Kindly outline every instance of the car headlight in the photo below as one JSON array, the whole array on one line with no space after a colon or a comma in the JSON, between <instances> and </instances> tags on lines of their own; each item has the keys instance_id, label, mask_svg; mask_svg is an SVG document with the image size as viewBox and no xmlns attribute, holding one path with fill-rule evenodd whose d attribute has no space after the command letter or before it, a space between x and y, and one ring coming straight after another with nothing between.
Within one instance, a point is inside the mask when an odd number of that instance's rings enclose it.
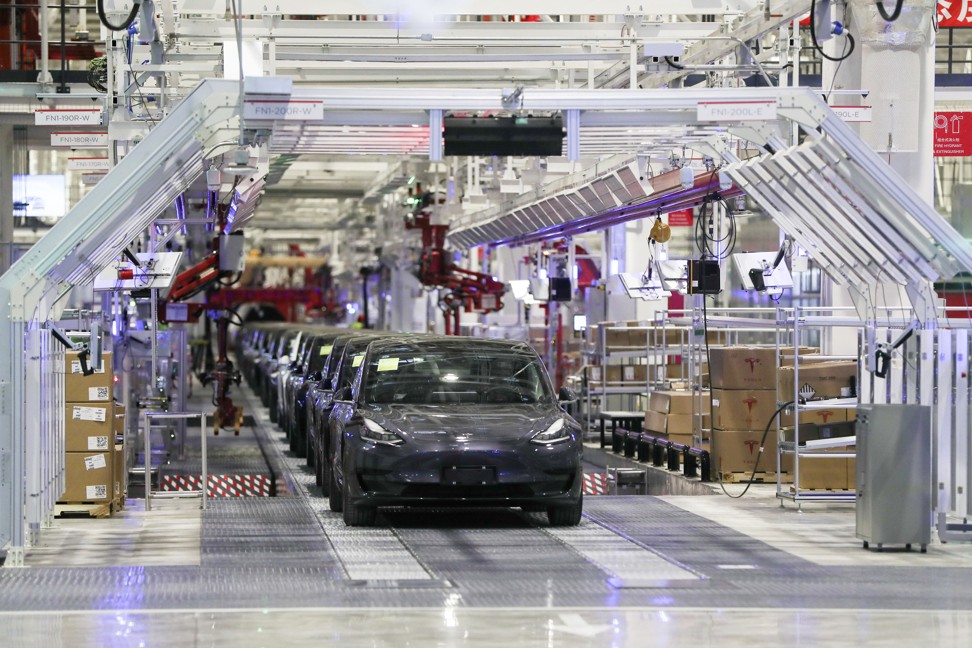
<instances>
[{"instance_id":1,"label":"car headlight","mask_svg":"<svg viewBox=\"0 0 972 648\"><path fill-rule=\"evenodd\" d=\"M549 445L562 442L571 438L570 431L566 428L564 419L559 419L543 431L538 433L531 438L531 442L544 445Z\"/></svg>"},{"instance_id":2,"label":"car headlight","mask_svg":"<svg viewBox=\"0 0 972 648\"><path fill-rule=\"evenodd\" d=\"M383 445L396 446L403 444L405 442L403 438L396 434L387 430L370 419L364 419L364 424L359 433L360 437L364 440Z\"/></svg>"}]
</instances>

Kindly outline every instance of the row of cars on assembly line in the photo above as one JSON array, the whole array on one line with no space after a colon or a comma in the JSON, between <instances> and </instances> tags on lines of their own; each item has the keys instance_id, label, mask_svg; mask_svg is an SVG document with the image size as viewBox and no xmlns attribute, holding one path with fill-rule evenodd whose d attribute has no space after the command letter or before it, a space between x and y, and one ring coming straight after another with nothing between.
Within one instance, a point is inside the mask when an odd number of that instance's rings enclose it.
<instances>
[{"instance_id":1,"label":"row of cars on assembly line","mask_svg":"<svg viewBox=\"0 0 972 648\"><path fill-rule=\"evenodd\" d=\"M373 525L379 507L420 506L506 506L546 512L552 526L578 525L582 514L582 443L580 426L562 408L573 396L564 388L557 394L539 357L528 344L516 341L382 332L282 323L247 324L237 335L237 357L244 376L287 437L291 451L311 467L332 511L341 512L348 526Z\"/></svg>"}]
</instances>

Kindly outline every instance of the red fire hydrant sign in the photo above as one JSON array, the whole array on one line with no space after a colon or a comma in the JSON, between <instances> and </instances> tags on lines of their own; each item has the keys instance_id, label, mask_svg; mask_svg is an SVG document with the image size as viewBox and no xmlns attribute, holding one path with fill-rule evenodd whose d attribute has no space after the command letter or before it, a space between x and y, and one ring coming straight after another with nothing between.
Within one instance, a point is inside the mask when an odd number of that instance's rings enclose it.
<instances>
[{"instance_id":1,"label":"red fire hydrant sign","mask_svg":"<svg viewBox=\"0 0 972 648\"><path fill-rule=\"evenodd\" d=\"M936 112L934 124L934 156L939 157L967 156L972 155L972 112Z\"/></svg>"},{"instance_id":2,"label":"red fire hydrant sign","mask_svg":"<svg viewBox=\"0 0 972 648\"><path fill-rule=\"evenodd\" d=\"M972 2L969 0L939 0L937 9L938 15L938 26L949 28L965 28L972 27Z\"/></svg>"}]
</instances>

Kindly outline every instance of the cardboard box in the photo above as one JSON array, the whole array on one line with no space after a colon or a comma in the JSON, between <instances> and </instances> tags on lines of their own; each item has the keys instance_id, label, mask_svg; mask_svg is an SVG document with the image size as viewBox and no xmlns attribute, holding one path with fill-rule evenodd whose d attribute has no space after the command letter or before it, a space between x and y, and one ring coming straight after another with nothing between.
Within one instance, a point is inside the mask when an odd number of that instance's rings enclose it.
<instances>
[{"instance_id":1,"label":"cardboard box","mask_svg":"<svg viewBox=\"0 0 972 648\"><path fill-rule=\"evenodd\" d=\"M102 371L85 377L81 372L81 365L77 353L68 353L65 357L65 402L111 402L113 395L112 353L103 353Z\"/></svg>"},{"instance_id":2,"label":"cardboard box","mask_svg":"<svg viewBox=\"0 0 972 648\"><path fill-rule=\"evenodd\" d=\"M97 502L107 502L113 499L114 495L113 488L114 482L113 459L114 449L104 452L97 453L85 452L66 452L66 489L59 501L70 503Z\"/></svg>"},{"instance_id":3,"label":"cardboard box","mask_svg":"<svg viewBox=\"0 0 972 648\"><path fill-rule=\"evenodd\" d=\"M645 413L644 430L649 433L663 434L667 432L667 415L662 413L649 410Z\"/></svg>"},{"instance_id":4,"label":"cardboard box","mask_svg":"<svg viewBox=\"0 0 972 648\"><path fill-rule=\"evenodd\" d=\"M850 460L845 458L811 458L801 457L798 478L800 489L827 489L844 490L849 487L848 477Z\"/></svg>"},{"instance_id":5,"label":"cardboard box","mask_svg":"<svg viewBox=\"0 0 972 648\"><path fill-rule=\"evenodd\" d=\"M602 366L587 366L583 368L589 382L590 383L600 383L602 379Z\"/></svg>"},{"instance_id":6,"label":"cardboard box","mask_svg":"<svg viewBox=\"0 0 972 648\"><path fill-rule=\"evenodd\" d=\"M672 442L691 447L695 447L692 434L677 434L669 433L667 435L667 439Z\"/></svg>"},{"instance_id":7,"label":"cardboard box","mask_svg":"<svg viewBox=\"0 0 972 648\"><path fill-rule=\"evenodd\" d=\"M713 427L724 430L757 430L761 432L765 429L777 407L776 390L729 390L713 389L712 394L712 415ZM770 427L775 430L775 424Z\"/></svg>"},{"instance_id":8,"label":"cardboard box","mask_svg":"<svg viewBox=\"0 0 972 648\"><path fill-rule=\"evenodd\" d=\"M713 468L717 472L751 472L755 468L763 431L743 431L714 429L712 433L711 444L711 456ZM775 430L771 430L767 435L762 455L759 460L758 472L777 472L777 435ZM791 457L783 456L783 472L788 472L792 464Z\"/></svg>"},{"instance_id":9,"label":"cardboard box","mask_svg":"<svg viewBox=\"0 0 972 648\"><path fill-rule=\"evenodd\" d=\"M97 403L84 402L80 403L67 403L65 415L65 451L70 452L109 452L115 444L115 430L114 409L111 403Z\"/></svg>"},{"instance_id":10,"label":"cardboard box","mask_svg":"<svg viewBox=\"0 0 972 648\"><path fill-rule=\"evenodd\" d=\"M696 410L692 391L671 391L657 390L650 393L649 409L668 414L691 414ZM709 396L708 392L702 392L699 405L702 412L708 413L710 409Z\"/></svg>"},{"instance_id":11,"label":"cardboard box","mask_svg":"<svg viewBox=\"0 0 972 648\"><path fill-rule=\"evenodd\" d=\"M630 346L629 339L629 332L626 327L619 326L617 323L604 322L598 329L598 333L604 336L604 344L606 349L611 349L626 348Z\"/></svg>"},{"instance_id":12,"label":"cardboard box","mask_svg":"<svg viewBox=\"0 0 972 648\"><path fill-rule=\"evenodd\" d=\"M623 377L622 366L618 365L608 365L603 368L606 383L620 383Z\"/></svg>"},{"instance_id":13,"label":"cardboard box","mask_svg":"<svg viewBox=\"0 0 972 648\"><path fill-rule=\"evenodd\" d=\"M116 444L114 447L114 452L112 461L114 488L113 494L116 499L124 500L127 495L127 474L125 457L124 444Z\"/></svg>"},{"instance_id":14,"label":"cardboard box","mask_svg":"<svg viewBox=\"0 0 972 648\"><path fill-rule=\"evenodd\" d=\"M681 435L687 434L690 435L694 433L694 428L693 424L694 414L668 414L666 422L666 432L670 434ZM709 427L711 423L711 417L707 414L703 414L701 418L701 424L703 428Z\"/></svg>"},{"instance_id":15,"label":"cardboard box","mask_svg":"<svg viewBox=\"0 0 972 648\"><path fill-rule=\"evenodd\" d=\"M114 407L113 431L117 438L124 438L126 431L126 413L124 405L115 402Z\"/></svg>"},{"instance_id":16,"label":"cardboard box","mask_svg":"<svg viewBox=\"0 0 972 648\"><path fill-rule=\"evenodd\" d=\"M814 390L816 398L837 398L850 396L849 392L852 382L856 382L858 365L853 361L845 362L839 361L805 365L801 362L798 379L801 387L808 385ZM796 369L792 367L779 367L778 372L777 388L781 399L792 400L794 392L794 381L796 377ZM842 394L842 390L848 390L848 394Z\"/></svg>"},{"instance_id":17,"label":"cardboard box","mask_svg":"<svg viewBox=\"0 0 972 648\"><path fill-rule=\"evenodd\" d=\"M824 425L847 421L849 410L844 408L829 408L822 410L804 410L799 413L801 426L805 424ZM795 414L792 408L782 411L780 418L780 427L791 427L795 425Z\"/></svg>"},{"instance_id":18,"label":"cardboard box","mask_svg":"<svg viewBox=\"0 0 972 648\"><path fill-rule=\"evenodd\" d=\"M775 347L741 347L732 347L714 348L710 350L710 376L712 387L719 389L744 389L767 390L776 388L776 377L777 360Z\"/></svg>"},{"instance_id":19,"label":"cardboard box","mask_svg":"<svg viewBox=\"0 0 972 648\"><path fill-rule=\"evenodd\" d=\"M635 364L622 366L622 381L628 383L647 383L649 366L645 364Z\"/></svg>"}]
</instances>

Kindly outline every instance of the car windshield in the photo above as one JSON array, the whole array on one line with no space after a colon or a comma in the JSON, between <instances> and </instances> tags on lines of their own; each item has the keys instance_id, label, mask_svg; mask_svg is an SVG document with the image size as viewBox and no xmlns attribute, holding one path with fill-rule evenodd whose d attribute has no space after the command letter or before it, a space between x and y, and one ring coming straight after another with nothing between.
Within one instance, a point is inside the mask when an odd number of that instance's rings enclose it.
<instances>
[{"instance_id":1,"label":"car windshield","mask_svg":"<svg viewBox=\"0 0 972 648\"><path fill-rule=\"evenodd\" d=\"M371 340L366 338L361 338L349 342L345 348L338 376L334 386L336 392L343 387L351 385L355 375L363 360L367 347Z\"/></svg>"},{"instance_id":2,"label":"car windshield","mask_svg":"<svg viewBox=\"0 0 972 648\"><path fill-rule=\"evenodd\" d=\"M456 347L447 349L418 349L382 351L374 355L368 362L364 399L367 404L445 404L468 405L491 404L532 404L552 399L551 390L540 362L534 354L522 350L497 348L481 349Z\"/></svg>"},{"instance_id":3,"label":"car windshield","mask_svg":"<svg viewBox=\"0 0 972 648\"><path fill-rule=\"evenodd\" d=\"M312 373L323 370L332 351L333 347L333 343L332 338L322 338L315 339L311 346L308 359L308 363L305 365L306 373Z\"/></svg>"}]
</instances>

